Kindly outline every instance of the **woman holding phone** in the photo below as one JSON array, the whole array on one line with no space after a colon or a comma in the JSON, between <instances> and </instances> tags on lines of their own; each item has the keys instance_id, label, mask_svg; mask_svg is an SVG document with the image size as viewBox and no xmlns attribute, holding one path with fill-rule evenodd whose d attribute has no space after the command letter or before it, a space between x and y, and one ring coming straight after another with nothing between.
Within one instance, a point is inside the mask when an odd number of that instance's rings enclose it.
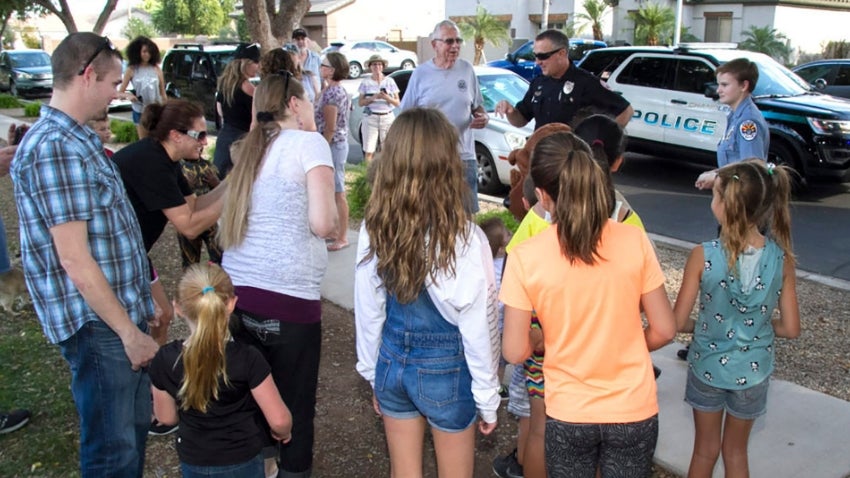
<instances>
[{"instance_id":1,"label":"woman holding phone","mask_svg":"<svg viewBox=\"0 0 850 478\"><path fill-rule=\"evenodd\" d=\"M379 141L383 145L388 131L395 118L393 109L400 104L399 87L392 78L384 75L383 71L387 66L387 61L377 54L371 56L366 63L371 72L370 76L362 80L359 89L360 96L359 105L364 108L361 126L362 145L364 150L364 157L367 162L371 162Z\"/></svg>"}]
</instances>

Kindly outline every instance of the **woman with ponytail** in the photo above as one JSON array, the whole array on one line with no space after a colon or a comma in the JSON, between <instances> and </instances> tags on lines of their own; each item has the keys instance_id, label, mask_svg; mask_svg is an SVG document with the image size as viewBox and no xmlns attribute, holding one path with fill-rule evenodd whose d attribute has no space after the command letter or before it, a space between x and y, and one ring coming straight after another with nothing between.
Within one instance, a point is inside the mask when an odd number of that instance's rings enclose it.
<instances>
[{"instance_id":1,"label":"woman with ponytail","mask_svg":"<svg viewBox=\"0 0 850 478\"><path fill-rule=\"evenodd\" d=\"M321 310L320 287L327 265L326 238L334 238L339 224L334 199L334 172L329 143L316 131L312 107L301 84L287 72L265 76L255 91L256 126L234 146L234 157L238 159L228 179L231 185L222 214L219 239L224 252L222 266L232 278L241 301L235 311L233 334L236 340L257 347L270 363L273 377L283 399L293 414L293 441L280 448L280 477L309 477L312 464L315 407L321 344Z\"/></svg>"},{"instance_id":2,"label":"woman with ponytail","mask_svg":"<svg viewBox=\"0 0 850 478\"><path fill-rule=\"evenodd\" d=\"M602 477L615 476L649 477L658 431L658 408L656 388L649 352L667 344L675 335L675 323L664 285L664 278L653 249L643 230L610 219L614 199L606 172L594 160L588 145L571 133L557 133L541 140L532 152L530 172L540 201L552 218L553 226L514 247L508 257L499 298L506 304L502 354L512 363L521 363L533 353L528 333L533 311L538 314L546 352L543 370L546 386L545 460L548 476L593 476L599 466ZM640 309L645 310L648 326L643 328Z\"/></svg>"},{"instance_id":3,"label":"woman with ponytail","mask_svg":"<svg viewBox=\"0 0 850 478\"><path fill-rule=\"evenodd\" d=\"M256 416L260 410L271 428L271 437L284 443L291 439L292 419L275 386L269 366L261 353L252 347L232 341L228 329L228 319L236 304L233 285L227 274L217 265L196 264L187 269L178 286L178 296L174 306L175 313L187 322L191 333L186 340L177 340L160 348L150 367L155 416L165 425L180 423L176 444L183 477L219 476L264 478L262 450L266 442L262 437L264 430Z\"/></svg>"}]
</instances>

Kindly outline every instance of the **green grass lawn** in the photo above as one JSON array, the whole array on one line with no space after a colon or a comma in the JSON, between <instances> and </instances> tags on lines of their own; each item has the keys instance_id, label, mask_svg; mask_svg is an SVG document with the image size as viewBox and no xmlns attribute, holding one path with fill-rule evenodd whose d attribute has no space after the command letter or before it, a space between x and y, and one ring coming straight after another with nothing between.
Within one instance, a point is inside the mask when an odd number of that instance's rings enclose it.
<instances>
[{"instance_id":1,"label":"green grass lawn","mask_svg":"<svg viewBox=\"0 0 850 478\"><path fill-rule=\"evenodd\" d=\"M19 316L5 316L0 319L0 409L27 408L33 413L30 422L23 428L9 434L0 435L0 476L79 477L78 432L79 425L70 390L69 369L56 346L48 343L31 307L27 307Z\"/></svg>"}]
</instances>

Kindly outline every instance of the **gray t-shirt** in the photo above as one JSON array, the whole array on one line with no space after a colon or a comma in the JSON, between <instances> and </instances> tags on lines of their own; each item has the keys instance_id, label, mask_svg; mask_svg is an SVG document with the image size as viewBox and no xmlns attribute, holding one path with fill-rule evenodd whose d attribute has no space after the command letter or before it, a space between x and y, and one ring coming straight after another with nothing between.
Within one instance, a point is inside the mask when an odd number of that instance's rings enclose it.
<instances>
[{"instance_id":1,"label":"gray t-shirt","mask_svg":"<svg viewBox=\"0 0 850 478\"><path fill-rule=\"evenodd\" d=\"M163 99L161 99L159 78L156 67L145 65L137 65L133 67L134 73L131 80L136 96L141 99L141 102L133 102L132 107L133 111L142 112L145 105L156 103L162 103Z\"/></svg>"},{"instance_id":2,"label":"gray t-shirt","mask_svg":"<svg viewBox=\"0 0 850 478\"><path fill-rule=\"evenodd\" d=\"M440 110L458 130L460 139L461 160L476 161L473 133L470 127L472 119L472 111L483 104L483 98L472 65L463 59L458 59L450 69L439 69L432 60L420 65L413 72L401 104L402 110L414 107L432 107Z\"/></svg>"},{"instance_id":3,"label":"gray t-shirt","mask_svg":"<svg viewBox=\"0 0 850 478\"><path fill-rule=\"evenodd\" d=\"M320 286L327 267L327 250L325 241L312 233L309 222L306 175L313 168L323 166L333 168L329 144L319 133L284 129L270 146L253 186L246 236L240 245L224 251L222 266L231 277L234 285L253 287L308 300L319 300Z\"/></svg>"}]
</instances>

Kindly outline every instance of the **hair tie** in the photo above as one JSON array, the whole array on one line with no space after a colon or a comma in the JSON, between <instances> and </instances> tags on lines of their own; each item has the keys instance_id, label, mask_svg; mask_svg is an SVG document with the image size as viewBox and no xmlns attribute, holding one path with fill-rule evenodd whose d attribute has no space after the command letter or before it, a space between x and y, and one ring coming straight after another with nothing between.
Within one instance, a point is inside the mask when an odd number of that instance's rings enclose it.
<instances>
[{"instance_id":1,"label":"hair tie","mask_svg":"<svg viewBox=\"0 0 850 478\"><path fill-rule=\"evenodd\" d=\"M775 164L771 162L767 162L766 165L768 175L772 176L776 167L776 165Z\"/></svg>"},{"instance_id":2,"label":"hair tie","mask_svg":"<svg viewBox=\"0 0 850 478\"><path fill-rule=\"evenodd\" d=\"M256 112L256 117L257 121L262 123L274 121L274 117L273 113L266 111Z\"/></svg>"},{"instance_id":3,"label":"hair tie","mask_svg":"<svg viewBox=\"0 0 850 478\"><path fill-rule=\"evenodd\" d=\"M206 294L211 292L215 292L215 291L214 287L208 285L202 288L202 295L206 295Z\"/></svg>"},{"instance_id":4,"label":"hair tie","mask_svg":"<svg viewBox=\"0 0 850 478\"><path fill-rule=\"evenodd\" d=\"M596 139L592 142L591 147L600 146L604 148L604 142L600 139Z\"/></svg>"},{"instance_id":5,"label":"hair tie","mask_svg":"<svg viewBox=\"0 0 850 478\"><path fill-rule=\"evenodd\" d=\"M735 173L732 177L734 180L739 181L740 179L738 175L736 174Z\"/></svg>"}]
</instances>

